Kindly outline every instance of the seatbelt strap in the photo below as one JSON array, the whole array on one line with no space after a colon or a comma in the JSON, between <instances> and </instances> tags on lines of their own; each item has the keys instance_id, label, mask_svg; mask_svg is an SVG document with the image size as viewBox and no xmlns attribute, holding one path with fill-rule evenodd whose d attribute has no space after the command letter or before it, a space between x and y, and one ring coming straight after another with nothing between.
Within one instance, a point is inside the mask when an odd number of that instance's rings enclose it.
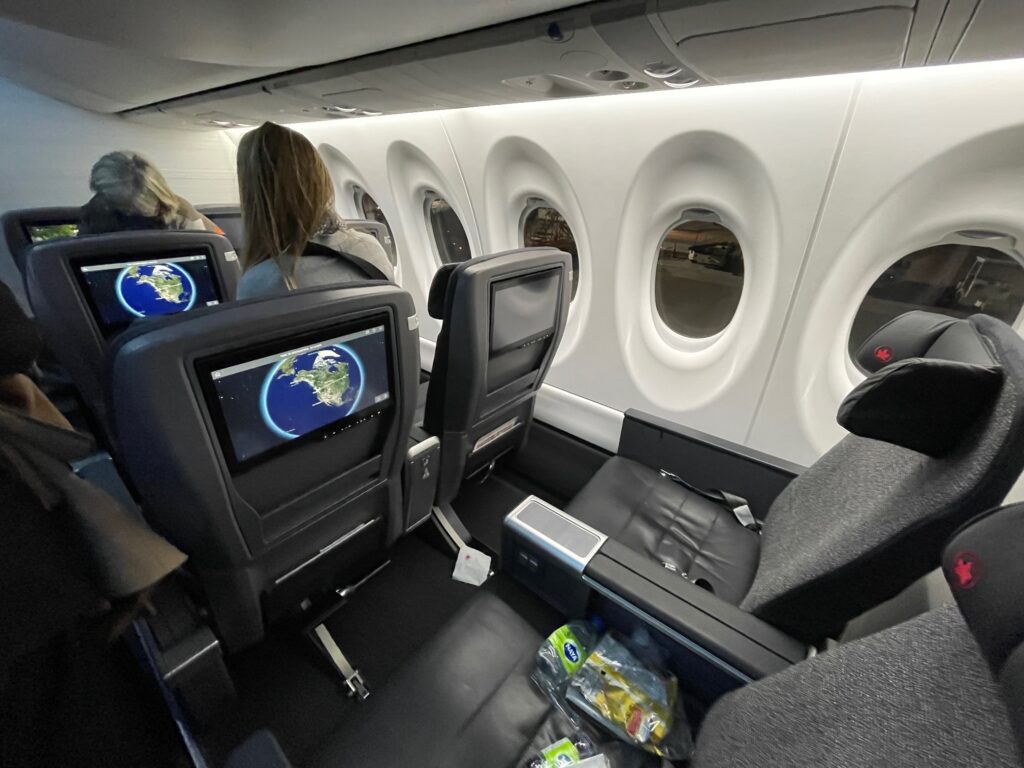
<instances>
[{"instance_id":1,"label":"seatbelt strap","mask_svg":"<svg viewBox=\"0 0 1024 768\"><path fill-rule=\"evenodd\" d=\"M735 518L743 527L760 534L762 529L762 524L754 517L746 499L737 495L721 490L707 490L701 489L687 482L677 475L664 469L660 469L660 475L681 485L688 490L700 496L729 510Z\"/></svg>"},{"instance_id":2,"label":"seatbelt strap","mask_svg":"<svg viewBox=\"0 0 1024 768\"><path fill-rule=\"evenodd\" d=\"M390 281L389 277L378 267L368 260L347 252L340 251L310 240L304 250L304 255L312 255L327 256L348 261L366 274L368 280L383 280Z\"/></svg>"},{"instance_id":3,"label":"seatbelt strap","mask_svg":"<svg viewBox=\"0 0 1024 768\"><path fill-rule=\"evenodd\" d=\"M321 623L314 628L314 633L320 645L342 676L351 694L361 701L369 698L369 692L359 672L353 668L339 647L325 624Z\"/></svg>"}]
</instances>

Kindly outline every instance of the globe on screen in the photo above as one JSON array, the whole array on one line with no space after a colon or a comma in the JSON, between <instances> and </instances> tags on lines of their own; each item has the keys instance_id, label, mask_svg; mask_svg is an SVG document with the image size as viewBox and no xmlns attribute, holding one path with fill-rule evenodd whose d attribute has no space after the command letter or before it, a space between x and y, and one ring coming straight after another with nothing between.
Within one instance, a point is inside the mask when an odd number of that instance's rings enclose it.
<instances>
[{"instance_id":1,"label":"globe on screen","mask_svg":"<svg viewBox=\"0 0 1024 768\"><path fill-rule=\"evenodd\" d=\"M191 309L196 301L196 286L190 274L178 265L171 263L155 263L143 265L132 265L125 268L119 273L116 283L116 292L118 299L124 308L133 315L142 317L173 314Z\"/></svg>"},{"instance_id":2,"label":"globe on screen","mask_svg":"<svg viewBox=\"0 0 1024 768\"><path fill-rule=\"evenodd\" d=\"M333 345L297 355L288 356L271 368L264 381L261 398L261 410L264 421L271 430L284 438L291 439L321 428L351 414L358 406L363 391L363 365L358 356L346 345Z\"/></svg>"}]
</instances>

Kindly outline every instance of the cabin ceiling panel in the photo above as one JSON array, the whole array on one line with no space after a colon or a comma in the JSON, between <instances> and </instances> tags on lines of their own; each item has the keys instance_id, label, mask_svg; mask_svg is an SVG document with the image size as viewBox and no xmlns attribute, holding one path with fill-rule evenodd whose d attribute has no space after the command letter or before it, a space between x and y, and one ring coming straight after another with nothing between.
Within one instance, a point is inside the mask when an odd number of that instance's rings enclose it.
<instances>
[{"instance_id":1,"label":"cabin ceiling panel","mask_svg":"<svg viewBox=\"0 0 1024 768\"><path fill-rule=\"evenodd\" d=\"M565 0L433 0L429 3L412 0L378 0L373 3L338 0L293 0L287 4L270 0L181 0L172 5L154 0L95 0L73 3L62 0L3 0L0 4L0 75L64 100L98 111L114 111L168 99L281 71L356 57L528 16L574 4ZM18 47L17 55L10 55L9 45ZM37 70L48 73L48 79L33 73Z\"/></svg>"}]
</instances>

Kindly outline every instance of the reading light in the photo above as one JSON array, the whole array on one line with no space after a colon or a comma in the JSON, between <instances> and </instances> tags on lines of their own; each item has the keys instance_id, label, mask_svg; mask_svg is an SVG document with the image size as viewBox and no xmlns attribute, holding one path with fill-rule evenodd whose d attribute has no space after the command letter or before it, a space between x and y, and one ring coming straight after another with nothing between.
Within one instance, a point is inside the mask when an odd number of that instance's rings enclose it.
<instances>
[{"instance_id":1,"label":"reading light","mask_svg":"<svg viewBox=\"0 0 1024 768\"><path fill-rule=\"evenodd\" d=\"M642 70L645 75L657 79L664 79L674 77L682 72L682 67L664 62L654 62L646 65Z\"/></svg>"},{"instance_id":2,"label":"reading light","mask_svg":"<svg viewBox=\"0 0 1024 768\"><path fill-rule=\"evenodd\" d=\"M700 82L699 78L691 77L679 78L671 77L662 81L667 87L681 89L692 87Z\"/></svg>"},{"instance_id":3,"label":"reading light","mask_svg":"<svg viewBox=\"0 0 1024 768\"><path fill-rule=\"evenodd\" d=\"M343 114L354 114L358 112L358 108L338 105L326 105L322 107L323 111L330 113Z\"/></svg>"}]
</instances>

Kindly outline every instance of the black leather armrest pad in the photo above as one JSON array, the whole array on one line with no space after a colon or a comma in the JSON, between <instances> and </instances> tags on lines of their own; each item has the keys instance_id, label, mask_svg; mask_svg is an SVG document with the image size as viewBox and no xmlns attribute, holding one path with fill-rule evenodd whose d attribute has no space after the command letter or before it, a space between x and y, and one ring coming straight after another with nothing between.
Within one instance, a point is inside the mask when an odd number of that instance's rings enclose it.
<instances>
[{"instance_id":1,"label":"black leather armrest pad","mask_svg":"<svg viewBox=\"0 0 1024 768\"><path fill-rule=\"evenodd\" d=\"M964 434L997 396L1003 380L1003 370L995 364L988 366L938 359L913 358L889 365L866 379L849 394L842 404L837 417L839 424L854 434L898 445L932 456L941 456L956 446Z\"/></svg>"},{"instance_id":2,"label":"black leather armrest pad","mask_svg":"<svg viewBox=\"0 0 1024 768\"><path fill-rule=\"evenodd\" d=\"M613 540L608 540L586 567L585 576L714 656L753 679L758 679L806 658L807 646L779 630L661 567Z\"/></svg>"}]
</instances>

